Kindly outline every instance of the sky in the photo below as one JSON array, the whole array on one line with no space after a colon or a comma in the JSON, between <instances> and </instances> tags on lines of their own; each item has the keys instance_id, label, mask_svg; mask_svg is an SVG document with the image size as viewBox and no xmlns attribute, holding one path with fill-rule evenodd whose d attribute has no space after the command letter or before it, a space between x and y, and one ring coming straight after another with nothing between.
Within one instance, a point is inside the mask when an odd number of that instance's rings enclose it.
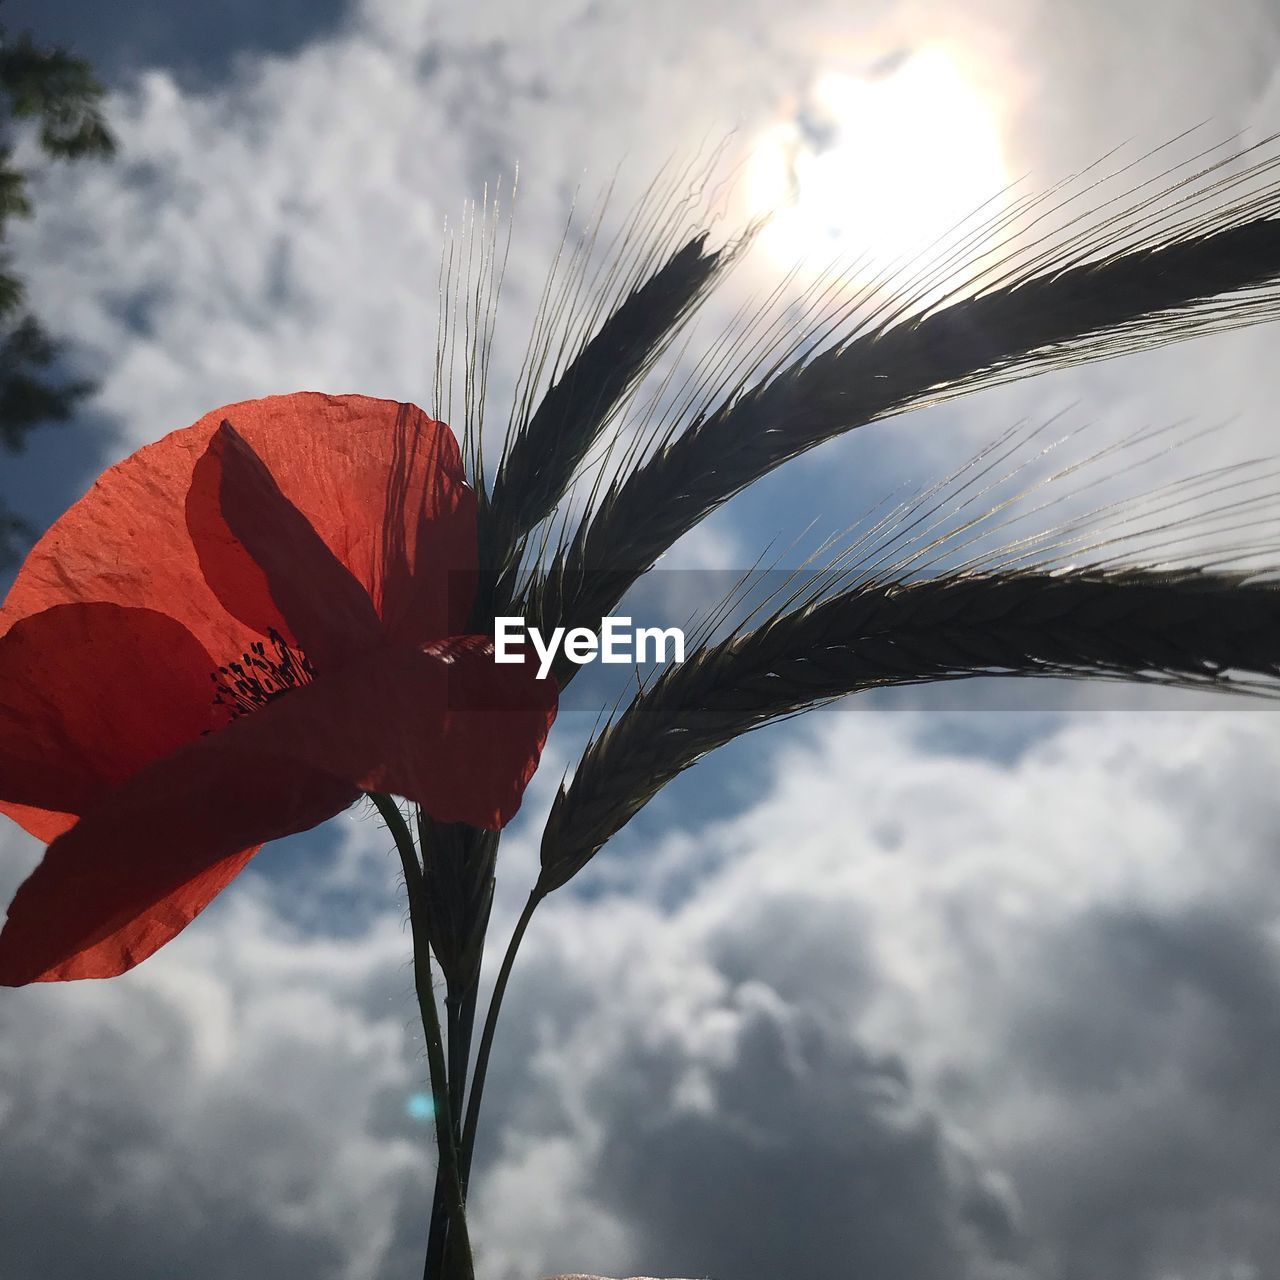
<instances>
[{"instance_id":1,"label":"sky","mask_svg":"<svg viewBox=\"0 0 1280 1280\"><path fill-rule=\"evenodd\" d=\"M1218 698L1097 687L1017 689L987 681L849 703L737 742L674 783L535 918L505 1002L471 1204L483 1280L528 1280L562 1271L758 1280L799 1273L820 1280L1277 1280L1280 1237L1272 1209L1280 1168L1280 891L1274 875L1280 730L1273 712ZM574 202L578 227L614 174L613 227L666 162L725 146L708 201L724 236L772 204L781 208L690 340L704 351L741 300L768 294L794 262L896 255L1009 180L1044 189L1123 143L1134 158L1197 125L1205 144L1280 130L1280 9L1264 0L1000 3L550 0L542 5L395 0L194 6L5 0L4 22L91 56L109 80L119 159L43 174L37 216L13 241L38 311L98 389L74 423L36 433L25 457L4 459L0 495L46 526L111 462L223 403L302 388L432 401L440 251L467 204L519 175L518 205L494 351L490 412L502 424L546 271ZM164 1276L395 1280L420 1273L434 1144L414 1099L426 1086L396 862L385 830L359 807L312 833L275 844L175 942L122 979L11 990L0 998L0 1275L39 1278ZM1226 461L1273 455L1274 330L1262 327L1041 377L867 428L785 466L694 532L670 562L687 573L749 568L764 549L844 530L886 494L941 475L1016 423L1060 420L1105 443L1153 427L1224 430L1138 469L1138 491ZM591 684L567 710L502 850L490 954L505 942L536 870L540 825L603 695ZM41 855L32 839L0 831L0 898L7 898Z\"/></svg>"}]
</instances>

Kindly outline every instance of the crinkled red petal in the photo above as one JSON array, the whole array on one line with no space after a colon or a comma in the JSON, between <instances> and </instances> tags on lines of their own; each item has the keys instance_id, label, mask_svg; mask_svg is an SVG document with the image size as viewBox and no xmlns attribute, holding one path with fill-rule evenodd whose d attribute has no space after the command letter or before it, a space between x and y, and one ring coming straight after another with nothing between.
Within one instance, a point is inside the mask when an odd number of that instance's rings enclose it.
<instances>
[{"instance_id":1,"label":"crinkled red petal","mask_svg":"<svg viewBox=\"0 0 1280 1280\"><path fill-rule=\"evenodd\" d=\"M38 837L50 840L128 776L215 726L210 656L182 624L157 611L100 603L62 604L20 620L0 638L0 807Z\"/></svg>"},{"instance_id":2,"label":"crinkled red petal","mask_svg":"<svg viewBox=\"0 0 1280 1280\"><path fill-rule=\"evenodd\" d=\"M390 636L407 643L424 643L463 630L474 588L476 561L475 496L466 484L458 448L450 429L413 406L365 397L298 393L229 405L137 452L104 473L85 496L60 518L29 554L0 613L0 632L18 619L60 603L96 601L156 609L182 623L219 662L241 653L256 634L225 608L217 592L207 584L186 525L186 504L196 465L223 421L229 421L257 455L278 487L370 597Z\"/></svg>"},{"instance_id":3,"label":"crinkled red petal","mask_svg":"<svg viewBox=\"0 0 1280 1280\"><path fill-rule=\"evenodd\" d=\"M0 985L111 976L127 971L174 937L235 877L263 842L314 826L349 805L357 797L354 787L306 768L285 757L259 754L248 736L235 731L251 717L192 743L144 769L119 787L49 846L41 863L17 891L0 934Z\"/></svg>"}]
</instances>

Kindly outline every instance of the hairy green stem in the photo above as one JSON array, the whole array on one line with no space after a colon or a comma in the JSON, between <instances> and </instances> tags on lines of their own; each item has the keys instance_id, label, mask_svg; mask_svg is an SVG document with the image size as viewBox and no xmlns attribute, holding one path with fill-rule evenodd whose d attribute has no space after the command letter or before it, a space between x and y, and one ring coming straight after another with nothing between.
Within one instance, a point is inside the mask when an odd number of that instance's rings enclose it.
<instances>
[{"instance_id":1,"label":"hairy green stem","mask_svg":"<svg viewBox=\"0 0 1280 1280\"><path fill-rule=\"evenodd\" d=\"M453 1248L448 1253L454 1264L452 1275L459 1280L474 1280L474 1270L465 1213L465 1202L455 1129L450 1105L449 1086L441 1027L433 989L426 910L422 898L422 874L412 835L397 803L388 795L368 793L394 838L401 859L408 893L414 952L415 986L425 1034L441 1172ZM423 1280L445 1280L427 1272Z\"/></svg>"}]
</instances>

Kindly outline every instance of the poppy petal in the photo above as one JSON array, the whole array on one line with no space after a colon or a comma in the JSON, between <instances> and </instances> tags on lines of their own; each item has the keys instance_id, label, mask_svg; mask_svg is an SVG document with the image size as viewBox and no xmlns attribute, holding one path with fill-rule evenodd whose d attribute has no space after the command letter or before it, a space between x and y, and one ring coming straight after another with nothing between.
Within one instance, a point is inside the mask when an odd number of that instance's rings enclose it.
<instances>
[{"instance_id":1,"label":"poppy petal","mask_svg":"<svg viewBox=\"0 0 1280 1280\"><path fill-rule=\"evenodd\" d=\"M0 985L17 986L32 982L113 976L127 971L176 935L235 877L263 842L315 826L354 801L356 789L279 757L257 755L236 729L253 721L250 717L191 743L142 770L116 789L50 845L42 861L16 893L0 936Z\"/></svg>"},{"instance_id":2,"label":"poppy petal","mask_svg":"<svg viewBox=\"0 0 1280 1280\"><path fill-rule=\"evenodd\" d=\"M0 986L20 986L32 983L115 977L130 970L176 936L240 873L261 846L254 846L220 859L156 901L119 909L116 917L97 921L63 919L64 893L80 893L86 882L68 854L59 853L46 871L44 861L20 889L0 937Z\"/></svg>"},{"instance_id":3,"label":"poppy petal","mask_svg":"<svg viewBox=\"0 0 1280 1280\"><path fill-rule=\"evenodd\" d=\"M76 815L27 806L14 802L0 802L0 811L8 816L40 841L47 844L72 826L76 820Z\"/></svg>"},{"instance_id":4,"label":"poppy petal","mask_svg":"<svg viewBox=\"0 0 1280 1280\"><path fill-rule=\"evenodd\" d=\"M332 670L381 640L382 627L368 594L323 541L307 519L284 495L261 459L228 421L222 422L196 466L186 502L186 521L207 583L228 612L262 635L278 629L322 669Z\"/></svg>"},{"instance_id":5,"label":"poppy petal","mask_svg":"<svg viewBox=\"0 0 1280 1280\"><path fill-rule=\"evenodd\" d=\"M209 654L180 622L155 611L94 603L60 605L20 620L0 638L0 807L35 835L50 840L121 781L216 725Z\"/></svg>"},{"instance_id":6,"label":"poppy petal","mask_svg":"<svg viewBox=\"0 0 1280 1280\"><path fill-rule=\"evenodd\" d=\"M467 627L478 580L477 504L475 493L468 485L457 441L449 428L412 405L401 404L389 440L396 458L388 468L389 479L376 573L370 576L377 584L371 591L391 641L407 645L422 645L460 633Z\"/></svg>"},{"instance_id":7,"label":"poppy petal","mask_svg":"<svg viewBox=\"0 0 1280 1280\"><path fill-rule=\"evenodd\" d=\"M86 495L53 525L27 556L0 614L0 632L18 619L57 604L92 600L155 609L180 621L219 662L238 655L258 636L228 612L206 580L186 526L186 504L195 468L224 419L230 422L261 460L281 491L368 594L390 635L409 644L439 639L463 629L474 586L476 559L475 495L466 484L458 447L449 428L413 406L361 396L331 396L306 392L249 401L221 408L108 468Z\"/></svg>"},{"instance_id":8,"label":"poppy petal","mask_svg":"<svg viewBox=\"0 0 1280 1280\"><path fill-rule=\"evenodd\" d=\"M313 826L350 804L360 789L389 791L419 802L433 818L497 829L515 815L555 714L555 682L535 679L531 663L497 666L489 638L461 635L425 649L388 648L367 661L295 690L264 708L179 749L132 776L50 845L41 864L17 892L0 938L0 985L20 985L31 981L114 975L130 968L180 931L243 866L255 848L266 841Z\"/></svg>"}]
</instances>

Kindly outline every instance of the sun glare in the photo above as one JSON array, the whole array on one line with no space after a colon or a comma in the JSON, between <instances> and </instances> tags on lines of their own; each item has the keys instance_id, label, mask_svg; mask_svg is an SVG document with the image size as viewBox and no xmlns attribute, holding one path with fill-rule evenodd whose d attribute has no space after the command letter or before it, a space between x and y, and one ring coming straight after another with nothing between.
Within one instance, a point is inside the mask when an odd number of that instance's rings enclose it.
<instances>
[{"instance_id":1,"label":"sun glare","mask_svg":"<svg viewBox=\"0 0 1280 1280\"><path fill-rule=\"evenodd\" d=\"M854 275L871 274L904 257L916 258L981 207L989 215L1007 181L996 114L986 96L942 49L924 49L899 58L877 73L859 76L831 71L821 76L791 117L764 132L753 150L747 170L748 198L755 210L774 214L762 234L762 244L786 268L804 259L824 266L837 259L854 266Z\"/></svg>"}]
</instances>

